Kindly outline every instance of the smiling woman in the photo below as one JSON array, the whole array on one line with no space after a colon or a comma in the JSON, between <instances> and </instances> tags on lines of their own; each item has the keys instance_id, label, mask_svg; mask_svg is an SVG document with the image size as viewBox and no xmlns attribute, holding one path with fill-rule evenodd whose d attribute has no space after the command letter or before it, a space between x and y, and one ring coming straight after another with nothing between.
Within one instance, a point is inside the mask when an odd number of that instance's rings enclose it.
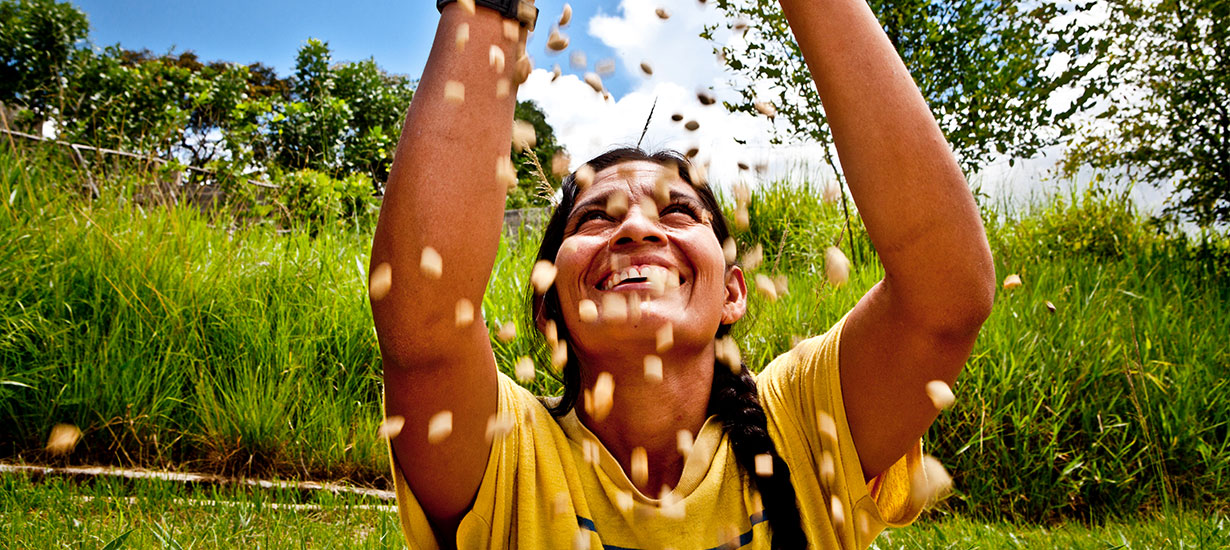
<instances>
[{"instance_id":1,"label":"smiling woman","mask_svg":"<svg viewBox=\"0 0 1230 550\"><path fill-rule=\"evenodd\" d=\"M728 247L729 231L710 189L682 155L617 148L584 164L564 181L562 200L547 227L532 283L540 291L529 306L566 380L562 397L538 398L498 371L485 324L472 322L472 304L481 303L498 247L515 90L531 65L524 53L526 33L509 10L446 4L425 74L407 116L373 245L372 272L385 274L371 303L384 361L386 414L403 425L389 433L402 527L412 548L733 548L866 547L884 527L911 522L929 495L920 439L938 412L926 388L954 382L989 311L994 284L987 244L973 199L931 114L869 9L858 0L784 1L783 5L822 96L850 186L887 276L826 333L804 341L752 376L727 333L746 311L747 284ZM517 62L489 65L492 48ZM517 376L533 376L532 364L517 365Z\"/></svg>"},{"instance_id":2,"label":"smiling woman","mask_svg":"<svg viewBox=\"0 0 1230 550\"><path fill-rule=\"evenodd\" d=\"M711 456L694 460L669 439L675 416L713 417L727 438L735 462L724 465L729 472L754 471L758 455L769 461L773 473L749 478L763 501L763 510L751 510L746 522L754 525L767 518L778 547L799 547L805 543L787 464L779 457L767 431L765 414L756 397L756 384L741 364L722 365L715 360L714 337L723 338L744 312L746 289L741 270L726 260L722 247L731 234L711 190L701 182L691 181L693 171L684 157L668 152L650 155L636 149L616 149L586 163L597 174L592 185L581 191L572 177L564 182L561 202L547 227L538 258L560 266L558 281L578 281L579 285L559 284L533 300L532 309L538 324L557 326L555 341L573 342L573 351L564 367L565 393L550 409L554 416L569 418L583 387L593 387L595 372L613 372L622 380L615 421L596 422L590 405L576 415L615 456L629 456L646 441L666 439L647 456L648 470L643 479L632 479L639 495L652 495L657 486L668 497L683 498L678 492L686 461L713 461ZM628 306L633 321L607 323L574 333L566 328L578 325L571 308L561 306L588 299ZM746 512L739 502L725 503L712 499L694 499L703 506L719 504L721 510L741 510L729 526L742 537L744 533L737 528ZM732 494L740 494L743 480L739 476L714 478L736 486ZM641 372L641 365L658 365L662 373ZM683 427L677 434L691 441L693 431ZM611 209L611 202L634 205L627 209ZM709 395L694 391L709 384ZM620 464L628 472L632 464ZM754 538L754 528L745 533ZM663 393L675 398L662 400Z\"/></svg>"}]
</instances>

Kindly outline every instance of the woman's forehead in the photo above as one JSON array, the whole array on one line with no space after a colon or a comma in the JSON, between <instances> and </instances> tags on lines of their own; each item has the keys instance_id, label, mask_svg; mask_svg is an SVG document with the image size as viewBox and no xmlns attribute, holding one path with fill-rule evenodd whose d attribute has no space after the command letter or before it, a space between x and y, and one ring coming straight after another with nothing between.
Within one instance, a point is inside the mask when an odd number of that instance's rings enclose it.
<instances>
[{"instance_id":1,"label":"woman's forehead","mask_svg":"<svg viewBox=\"0 0 1230 550\"><path fill-rule=\"evenodd\" d=\"M638 160L623 162L603 169L595 174L592 184L581 191L577 196L578 202L584 197L595 195L606 195L616 190L637 193L652 193L660 178L666 178L669 183L671 192L679 192L698 199L696 191L672 168L655 162Z\"/></svg>"}]
</instances>

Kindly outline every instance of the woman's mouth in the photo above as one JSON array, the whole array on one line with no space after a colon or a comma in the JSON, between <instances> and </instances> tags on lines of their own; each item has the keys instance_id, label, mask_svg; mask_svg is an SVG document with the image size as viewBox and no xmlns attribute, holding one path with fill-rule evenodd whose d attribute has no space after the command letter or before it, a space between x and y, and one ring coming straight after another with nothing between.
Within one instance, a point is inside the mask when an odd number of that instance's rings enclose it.
<instances>
[{"instance_id":1,"label":"woman's mouth","mask_svg":"<svg viewBox=\"0 0 1230 550\"><path fill-rule=\"evenodd\" d=\"M622 289L648 289L657 291L676 286L682 282L682 278L676 270L656 265L635 265L616 270L609 275L597 286L601 291L608 291Z\"/></svg>"}]
</instances>

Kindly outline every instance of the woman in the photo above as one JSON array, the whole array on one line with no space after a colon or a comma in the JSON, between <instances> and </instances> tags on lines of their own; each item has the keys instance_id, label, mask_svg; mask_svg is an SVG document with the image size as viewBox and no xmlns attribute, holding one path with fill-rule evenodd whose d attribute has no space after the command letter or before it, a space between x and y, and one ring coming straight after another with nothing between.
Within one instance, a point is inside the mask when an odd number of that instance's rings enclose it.
<instances>
[{"instance_id":1,"label":"woman","mask_svg":"<svg viewBox=\"0 0 1230 550\"><path fill-rule=\"evenodd\" d=\"M938 413L923 388L931 380L955 380L991 307L995 274L977 208L937 124L873 15L861 0L782 0L782 4L826 107L845 175L886 274L834 328L782 355L753 379L716 341L744 314L747 290L742 271L723 256L724 223L706 187L692 185L685 160L624 149L591 161L592 172L571 176L540 253L558 270L549 291L534 302L536 324L566 348L568 391L552 412L497 370L485 324L459 319L465 304L480 304L498 248L505 191L495 168L507 158L517 77L525 63L491 64L491 46L518 60L527 33L511 33L501 12L480 7L472 14L455 2L444 6L438 33L400 141L373 245L372 265L391 267L392 287L371 301L385 369L386 413L406 420L391 446L403 529L412 548L731 548L865 547L885 525L908 523L919 510L907 497L923 434ZM647 355L660 360L661 376L646 371Z\"/></svg>"}]
</instances>

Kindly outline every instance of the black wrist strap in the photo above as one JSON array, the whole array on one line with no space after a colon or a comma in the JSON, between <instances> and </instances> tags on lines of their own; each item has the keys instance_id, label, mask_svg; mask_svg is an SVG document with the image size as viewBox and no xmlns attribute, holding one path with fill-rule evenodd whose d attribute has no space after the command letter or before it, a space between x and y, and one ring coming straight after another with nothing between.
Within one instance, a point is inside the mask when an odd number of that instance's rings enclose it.
<instances>
[{"instance_id":1,"label":"black wrist strap","mask_svg":"<svg viewBox=\"0 0 1230 550\"><path fill-rule=\"evenodd\" d=\"M503 17L519 21L521 25L531 32L534 30L539 10L534 5L533 0L474 0L475 6L492 9L500 13ZM441 14L445 6L458 0L437 0L437 7Z\"/></svg>"}]
</instances>

